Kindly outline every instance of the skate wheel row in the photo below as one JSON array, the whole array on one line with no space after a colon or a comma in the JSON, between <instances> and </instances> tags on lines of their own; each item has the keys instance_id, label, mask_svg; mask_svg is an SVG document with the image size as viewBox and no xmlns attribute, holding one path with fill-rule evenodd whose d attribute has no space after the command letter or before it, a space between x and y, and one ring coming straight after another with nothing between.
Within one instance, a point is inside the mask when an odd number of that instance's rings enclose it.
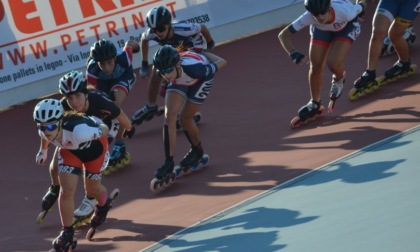
<instances>
[{"instance_id":1,"label":"skate wheel row","mask_svg":"<svg viewBox=\"0 0 420 252\"><path fill-rule=\"evenodd\" d=\"M114 165L108 165L104 171L104 175L108 175L117 171L130 163L131 159L131 157L130 153L126 152L126 153L125 157L118 162Z\"/></svg>"},{"instance_id":2,"label":"skate wheel row","mask_svg":"<svg viewBox=\"0 0 420 252\"><path fill-rule=\"evenodd\" d=\"M38 224L42 223L45 219L46 216L51 209L47 210L42 210L38 216L37 219L37 224Z\"/></svg>"},{"instance_id":3,"label":"skate wheel row","mask_svg":"<svg viewBox=\"0 0 420 252\"><path fill-rule=\"evenodd\" d=\"M324 110L324 106L321 106L317 114L314 116L303 121L301 120L299 116L297 116L292 119L290 123L290 127L293 129L298 128L307 124L315 120L321 116Z\"/></svg>"},{"instance_id":4,"label":"skate wheel row","mask_svg":"<svg viewBox=\"0 0 420 252\"><path fill-rule=\"evenodd\" d=\"M70 241L68 244L67 243L64 249L58 249L58 250L54 248L48 251L51 252L59 252L63 251L66 252L70 252L74 251L77 246L77 240L74 239L71 243Z\"/></svg>"},{"instance_id":5,"label":"skate wheel row","mask_svg":"<svg viewBox=\"0 0 420 252\"><path fill-rule=\"evenodd\" d=\"M208 154L204 154L203 156L197 164L197 165L190 166L186 167L176 166L174 169L174 171L177 177L181 177L183 176L191 173L207 166L208 166L209 160L209 156Z\"/></svg>"},{"instance_id":6,"label":"skate wheel row","mask_svg":"<svg viewBox=\"0 0 420 252\"><path fill-rule=\"evenodd\" d=\"M153 178L150 184L150 190L155 193L158 193L162 191L168 187L175 182L176 178L176 174L175 173L171 173L170 175L166 177L161 179Z\"/></svg>"}]
</instances>

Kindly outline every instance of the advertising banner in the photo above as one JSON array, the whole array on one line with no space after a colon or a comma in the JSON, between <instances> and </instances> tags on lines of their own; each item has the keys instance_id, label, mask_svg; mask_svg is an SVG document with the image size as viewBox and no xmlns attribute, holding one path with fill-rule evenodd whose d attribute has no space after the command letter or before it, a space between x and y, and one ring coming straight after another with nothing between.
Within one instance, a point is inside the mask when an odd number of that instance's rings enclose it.
<instances>
[{"instance_id":1,"label":"advertising banner","mask_svg":"<svg viewBox=\"0 0 420 252\"><path fill-rule=\"evenodd\" d=\"M289 5L304 0L261 1L257 0L226 1L206 0L174 0L170 1L162 0L0 0L0 92L12 88L45 79L49 77L83 67L86 63L91 45L99 39L107 39L113 41L118 48L122 48L126 40L140 41L141 34L146 28L146 14L152 8L162 5L167 7L171 12L175 20L198 23L204 23L209 28ZM42 85L56 85L56 83L46 83ZM140 57L138 53L134 57Z\"/></svg>"}]
</instances>

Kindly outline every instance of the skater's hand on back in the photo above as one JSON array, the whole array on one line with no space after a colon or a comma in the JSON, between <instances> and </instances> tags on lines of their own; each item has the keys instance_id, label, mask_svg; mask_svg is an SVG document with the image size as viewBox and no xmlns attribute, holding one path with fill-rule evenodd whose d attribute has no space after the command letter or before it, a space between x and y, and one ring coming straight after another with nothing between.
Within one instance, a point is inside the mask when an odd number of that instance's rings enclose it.
<instances>
[{"instance_id":1,"label":"skater's hand on back","mask_svg":"<svg viewBox=\"0 0 420 252\"><path fill-rule=\"evenodd\" d=\"M43 149L39 150L39 151L36 156L36 163L40 165L44 165L47 159L47 157L48 149Z\"/></svg>"},{"instance_id":2,"label":"skater's hand on back","mask_svg":"<svg viewBox=\"0 0 420 252\"><path fill-rule=\"evenodd\" d=\"M308 64L308 60L307 57L303 54L295 50L293 50L289 55L294 63L298 65Z\"/></svg>"},{"instance_id":3,"label":"skater's hand on back","mask_svg":"<svg viewBox=\"0 0 420 252\"><path fill-rule=\"evenodd\" d=\"M134 136L135 132L135 128L133 125L132 128L129 130L126 129L124 132L123 136L124 138L128 138L130 139Z\"/></svg>"}]
</instances>

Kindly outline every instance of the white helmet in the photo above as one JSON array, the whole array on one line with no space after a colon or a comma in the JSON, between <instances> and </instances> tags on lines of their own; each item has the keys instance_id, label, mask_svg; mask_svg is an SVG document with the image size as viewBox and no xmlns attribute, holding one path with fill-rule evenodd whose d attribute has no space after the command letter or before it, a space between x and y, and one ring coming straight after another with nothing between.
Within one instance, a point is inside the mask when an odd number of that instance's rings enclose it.
<instances>
[{"instance_id":1,"label":"white helmet","mask_svg":"<svg viewBox=\"0 0 420 252\"><path fill-rule=\"evenodd\" d=\"M57 121L61 119L63 115L64 111L63 107L60 101L55 99L44 99L37 104L34 109L33 116L35 122L42 123Z\"/></svg>"},{"instance_id":2,"label":"white helmet","mask_svg":"<svg viewBox=\"0 0 420 252\"><path fill-rule=\"evenodd\" d=\"M63 76L60 80L59 83L59 92L63 95L65 96L70 95L77 92L87 93L87 81L83 73L78 71L71 71Z\"/></svg>"}]
</instances>

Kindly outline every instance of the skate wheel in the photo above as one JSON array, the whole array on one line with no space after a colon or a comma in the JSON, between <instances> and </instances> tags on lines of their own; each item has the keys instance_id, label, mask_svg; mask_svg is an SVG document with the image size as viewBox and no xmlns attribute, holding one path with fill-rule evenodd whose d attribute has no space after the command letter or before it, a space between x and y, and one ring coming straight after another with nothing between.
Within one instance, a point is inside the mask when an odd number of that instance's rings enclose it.
<instances>
[{"instance_id":1,"label":"skate wheel","mask_svg":"<svg viewBox=\"0 0 420 252\"><path fill-rule=\"evenodd\" d=\"M42 210L38 216L37 219L37 224L39 224L43 222L44 221L47 214L49 210Z\"/></svg>"},{"instance_id":2,"label":"skate wheel","mask_svg":"<svg viewBox=\"0 0 420 252\"><path fill-rule=\"evenodd\" d=\"M119 196L119 189L117 188L115 188L110 194L109 198L113 201Z\"/></svg>"},{"instance_id":3,"label":"skate wheel","mask_svg":"<svg viewBox=\"0 0 420 252\"><path fill-rule=\"evenodd\" d=\"M92 241L94 236L96 232L96 228L90 228L87 233L86 235L86 239L89 241Z\"/></svg>"},{"instance_id":4,"label":"skate wheel","mask_svg":"<svg viewBox=\"0 0 420 252\"><path fill-rule=\"evenodd\" d=\"M299 117L297 116L293 118L290 123L290 127L293 129L294 128L296 128L300 126L300 121L301 121Z\"/></svg>"},{"instance_id":5,"label":"skate wheel","mask_svg":"<svg viewBox=\"0 0 420 252\"><path fill-rule=\"evenodd\" d=\"M359 89L353 88L349 91L348 95L349 99L349 100L353 101L363 96L364 94L364 92L362 91L357 90Z\"/></svg>"},{"instance_id":6,"label":"skate wheel","mask_svg":"<svg viewBox=\"0 0 420 252\"><path fill-rule=\"evenodd\" d=\"M150 184L150 190L153 192L159 192L161 188L161 181L156 178L153 178Z\"/></svg>"},{"instance_id":7,"label":"skate wheel","mask_svg":"<svg viewBox=\"0 0 420 252\"><path fill-rule=\"evenodd\" d=\"M328 107L328 113L333 113L334 107L335 105L335 101L331 100L330 101Z\"/></svg>"},{"instance_id":8,"label":"skate wheel","mask_svg":"<svg viewBox=\"0 0 420 252\"><path fill-rule=\"evenodd\" d=\"M199 112L197 112L194 116L194 121L197 125L201 120L202 118L202 114Z\"/></svg>"},{"instance_id":9,"label":"skate wheel","mask_svg":"<svg viewBox=\"0 0 420 252\"><path fill-rule=\"evenodd\" d=\"M180 166L175 166L174 168L174 172L177 177L181 177L182 175L182 171Z\"/></svg>"},{"instance_id":10,"label":"skate wheel","mask_svg":"<svg viewBox=\"0 0 420 252\"><path fill-rule=\"evenodd\" d=\"M174 171L170 176L170 183L173 184L176 180L177 175Z\"/></svg>"}]
</instances>

